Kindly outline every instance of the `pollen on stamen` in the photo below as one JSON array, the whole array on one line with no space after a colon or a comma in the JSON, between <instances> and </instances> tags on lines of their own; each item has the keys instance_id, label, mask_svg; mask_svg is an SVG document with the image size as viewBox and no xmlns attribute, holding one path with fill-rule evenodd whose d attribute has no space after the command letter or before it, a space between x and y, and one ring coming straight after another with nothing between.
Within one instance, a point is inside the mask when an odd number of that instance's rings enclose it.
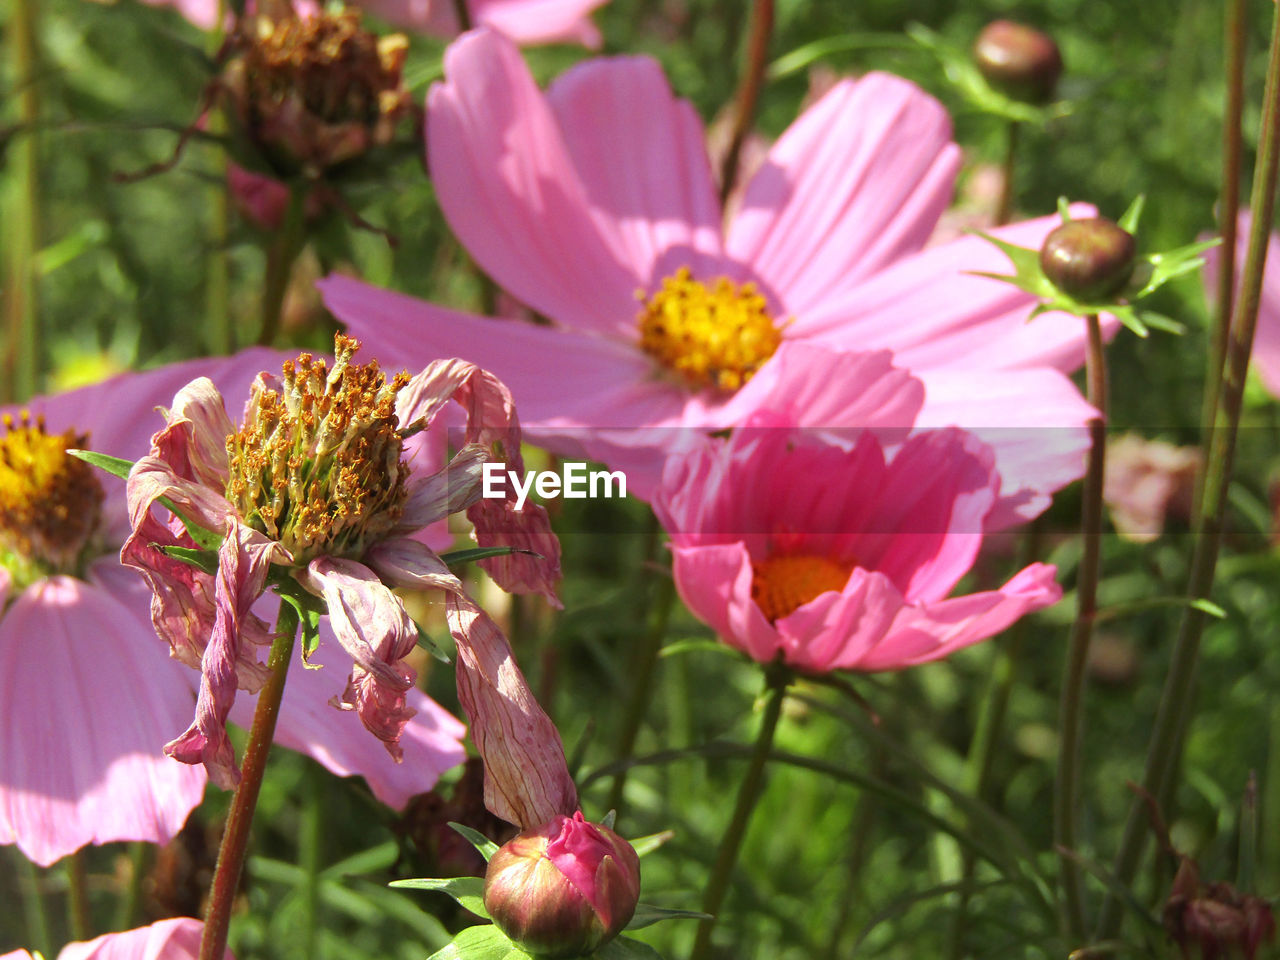
<instances>
[{"instance_id":1,"label":"pollen on stamen","mask_svg":"<svg viewBox=\"0 0 1280 960\"><path fill-rule=\"evenodd\" d=\"M694 388L710 387L731 392L745 384L772 356L782 342L781 327L768 312L768 304L752 283L737 284L725 277L718 278L711 287L693 278L688 268L681 268L674 276L665 278L660 289L651 295L636 294L644 305L638 317L642 348L683 381Z\"/></svg>"},{"instance_id":2,"label":"pollen on stamen","mask_svg":"<svg viewBox=\"0 0 1280 960\"><path fill-rule=\"evenodd\" d=\"M753 565L752 597L767 620L774 623L825 592L843 590L855 565L823 556L811 554L785 554L768 557Z\"/></svg>"},{"instance_id":3,"label":"pollen on stamen","mask_svg":"<svg viewBox=\"0 0 1280 960\"><path fill-rule=\"evenodd\" d=\"M66 453L67 449L87 447L88 436L69 429L60 434L49 434L41 417L33 421L26 411L17 419L7 414L3 417L4 436L0 438L0 561L22 581L36 575L78 572L86 547L99 524L104 492L90 465Z\"/></svg>"}]
</instances>

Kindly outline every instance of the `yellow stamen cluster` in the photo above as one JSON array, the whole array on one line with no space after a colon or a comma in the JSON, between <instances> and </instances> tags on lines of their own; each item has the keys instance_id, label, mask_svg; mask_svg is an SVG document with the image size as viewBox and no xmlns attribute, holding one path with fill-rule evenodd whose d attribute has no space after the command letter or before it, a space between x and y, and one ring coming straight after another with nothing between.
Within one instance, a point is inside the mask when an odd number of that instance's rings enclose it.
<instances>
[{"instance_id":1,"label":"yellow stamen cluster","mask_svg":"<svg viewBox=\"0 0 1280 960\"><path fill-rule=\"evenodd\" d=\"M781 330L768 313L766 301L751 282L739 285L721 276L711 288L693 278L688 268L681 268L674 276L664 279L661 289L649 297L637 294L644 304L638 318L642 348L693 387L711 387L730 392L742 387L773 354L781 343Z\"/></svg>"},{"instance_id":2,"label":"yellow stamen cluster","mask_svg":"<svg viewBox=\"0 0 1280 960\"><path fill-rule=\"evenodd\" d=\"M843 563L827 557L808 554L770 556L753 566L752 597L770 623L781 619L826 591L842 591L853 569L853 563Z\"/></svg>"},{"instance_id":3,"label":"yellow stamen cluster","mask_svg":"<svg viewBox=\"0 0 1280 960\"><path fill-rule=\"evenodd\" d=\"M33 422L25 411L18 420L7 414L2 418L6 434L0 438L0 561L22 586L36 577L56 573L78 573L86 547L99 523L104 494L92 466L66 453L67 449L87 446L87 436L70 429L61 434L48 435L42 417Z\"/></svg>"},{"instance_id":4,"label":"yellow stamen cluster","mask_svg":"<svg viewBox=\"0 0 1280 960\"><path fill-rule=\"evenodd\" d=\"M376 361L354 366L349 360L360 344L340 334L336 338L334 368L306 353L284 364L280 391L255 385L242 428L228 438L229 476L226 494L249 525L284 545L299 564L319 555L358 555L368 543L385 536L402 517L408 468L401 458L403 443L395 410L396 393L409 381L404 372L388 383Z\"/></svg>"}]
</instances>

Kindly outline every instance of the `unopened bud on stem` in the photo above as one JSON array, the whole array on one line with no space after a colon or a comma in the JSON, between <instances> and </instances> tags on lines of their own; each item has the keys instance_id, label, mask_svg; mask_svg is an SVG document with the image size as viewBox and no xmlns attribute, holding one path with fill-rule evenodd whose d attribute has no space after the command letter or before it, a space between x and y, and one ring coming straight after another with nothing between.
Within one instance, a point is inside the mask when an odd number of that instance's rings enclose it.
<instances>
[{"instance_id":1,"label":"unopened bud on stem","mask_svg":"<svg viewBox=\"0 0 1280 960\"><path fill-rule=\"evenodd\" d=\"M1136 246L1133 236L1105 217L1068 221L1051 232L1041 248L1039 260L1043 272L1056 287L1073 297L1086 302L1105 300L1119 292L1129 280L1133 271Z\"/></svg>"},{"instance_id":2,"label":"unopened bud on stem","mask_svg":"<svg viewBox=\"0 0 1280 960\"><path fill-rule=\"evenodd\" d=\"M980 72L990 85L1014 100L1042 105L1052 99L1063 68L1063 63L1056 43L1046 34L1031 27L1005 20L991 22L979 35L974 46L973 55Z\"/></svg>"}]
</instances>

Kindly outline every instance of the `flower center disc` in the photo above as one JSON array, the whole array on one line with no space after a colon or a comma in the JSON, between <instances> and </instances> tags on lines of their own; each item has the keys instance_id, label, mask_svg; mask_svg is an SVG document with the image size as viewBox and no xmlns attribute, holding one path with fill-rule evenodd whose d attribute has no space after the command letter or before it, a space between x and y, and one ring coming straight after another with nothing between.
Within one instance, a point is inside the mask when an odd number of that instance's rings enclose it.
<instances>
[{"instance_id":1,"label":"flower center disc","mask_svg":"<svg viewBox=\"0 0 1280 960\"><path fill-rule=\"evenodd\" d=\"M798 554L773 556L753 565L752 597L768 621L775 622L826 591L841 591L848 581L853 565L839 562L824 556Z\"/></svg>"},{"instance_id":2,"label":"flower center disc","mask_svg":"<svg viewBox=\"0 0 1280 960\"><path fill-rule=\"evenodd\" d=\"M66 453L67 448L85 447L89 438L70 429L56 436L46 433L42 418L33 422L25 411L18 422L7 413L2 420L6 433L0 440L0 560L21 584L49 572L75 573L81 553L98 525L104 492L90 465Z\"/></svg>"},{"instance_id":3,"label":"flower center disc","mask_svg":"<svg viewBox=\"0 0 1280 960\"><path fill-rule=\"evenodd\" d=\"M766 301L751 282L739 285L726 278L718 278L712 288L693 278L688 268L681 268L675 276L664 279L661 289L649 297L639 296L644 304L638 318L642 348L693 388L714 387L723 391L737 391L774 354L781 342L781 331L767 311Z\"/></svg>"}]
</instances>

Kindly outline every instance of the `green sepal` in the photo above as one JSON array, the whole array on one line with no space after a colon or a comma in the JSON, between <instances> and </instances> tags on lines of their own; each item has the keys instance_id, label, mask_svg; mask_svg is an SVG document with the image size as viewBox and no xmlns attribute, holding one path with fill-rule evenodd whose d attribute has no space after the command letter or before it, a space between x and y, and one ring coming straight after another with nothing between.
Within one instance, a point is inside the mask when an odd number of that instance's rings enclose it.
<instances>
[{"instance_id":1,"label":"green sepal","mask_svg":"<svg viewBox=\"0 0 1280 960\"><path fill-rule=\"evenodd\" d=\"M453 941L432 955L428 960L535 960L532 956L520 948L495 926L489 924L468 927L457 934Z\"/></svg>"},{"instance_id":2,"label":"green sepal","mask_svg":"<svg viewBox=\"0 0 1280 960\"><path fill-rule=\"evenodd\" d=\"M906 26L906 33L919 45L934 55L939 62L947 79L969 104L979 111L1008 121L1043 126L1048 122L1071 112L1071 105L1064 101L1059 101L1040 107L1013 99L991 86L978 68L969 50L953 43L934 31L917 22Z\"/></svg>"},{"instance_id":3,"label":"green sepal","mask_svg":"<svg viewBox=\"0 0 1280 960\"><path fill-rule=\"evenodd\" d=\"M1119 227L1132 235L1136 235L1139 223L1145 204L1145 194L1139 194L1116 222ZM1059 198L1060 209L1067 204L1066 197Z\"/></svg>"},{"instance_id":4,"label":"green sepal","mask_svg":"<svg viewBox=\"0 0 1280 960\"><path fill-rule=\"evenodd\" d=\"M135 462L94 451L78 449L69 449L65 452L122 479L127 479L131 470ZM159 497L157 501L181 519L188 533L201 549L216 551L220 548L224 537L220 534L209 530L186 518L167 497Z\"/></svg>"},{"instance_id":5,"label":"green sepal","mask_svg":"<svg viewBox=\"0 0 1280 960\"><path fill-rule=\"evenodd\" d=\"M600 822L606 829L613 830L616 820L616 809L610 809Z\"/></svg>"},{"instance_id":6,"label":"green sepal","mask_svg":"<svg viewBox=\"0 0 1280 960\"><path fill-rule=\"evenodd\" d=\"M160 547L164 553L171 557L198 569L210 575L216 575L218 568L218 555L217 551L168 545Z\"/></svg>"},{"instance_id":7,"label":"green sepal","mask_svg":"<svg viewBox=\"0 0 1280 960\"><path fill-rule=\"evenodd\" d=\"M499 847L495 842L485 837L480 833L472 828L454 821L449 821L447 825L470 842L487 862L498 851Z\"/></svg>"},{"instance_id":8,"label":"green sepal","mask_svg":"<svg viewBox=\"0 0 1280 960\"><path fill-rule=\"evenodd\" d=\"M416 645L427 651L432 657L446 664L451 664L453 661L449 654L434 640L430 636L423 626L415 620L414 624L417 631Z\"/></svg>"},{"instance_id":9,"label":"green sepal","mask_svg":"<svg viewBox=\"0 0 1280 960\"><path fill-rule=\"evenodd\" d=\"M434 890L442 892L453 898L463 908L485 919L491 919L484 906L484 879L479 877L405 879L391 882L389 886L397 888Z\"/></svg>"},{"instance_id":10,"label":"green sepal","mask_svg":"<svg viewBox=\"0 0 1280 960\"><path fill-rule=\"evenodd\" d=\"M631 921L627 925L625 929L630 930L640 929L662 921L674 919L697 919L701 920L714 919L713 915L697 911L681 909L660 907L643 903L639 903Z\"/></svg>"},{"instance_id":11,"label":"green sepal","mask_svg":"<svg viewBox=\"0 0 1280 960\"><path fill-rule=\"evenodd\" d=\"M674 831L666 830L655 834L648 835L629 841L639 857L642 857L658 849L674 837Z\"/></svg>"},{"instance_id":12,"label":"green sepal","mask_svg":"<svg viewBox=\"0 0 1280 960\"><path fill-rule=\"evenodd\" d=\"M542 555L530 550L508 546L497 546L493 547L469 548L449 552L440 555L440 559L448 566L452 567L456 565L473 562L500 556L505 556L517 553L531 556L537 559L545 559Z\"/></svg>"},{"instance_id":13,"label":"green sepal","mask_svg":"<svg viewBox=\"0 0 1280 960\"><path fill-rule=\"evenodd\" d=\"M304 666L309 669L320 669L322 665L312 665L309 660L318 647L319 641L318 629L320 618L325 612L326 608L319 599L301 589L291 577L276 580L277 590L283 602L289 603L297 612L302 633L302 646L301 653Z\"/></svg>"},{"instance_id":14,"label":"green sepal","mask_svg":"<svg viewBox=\"0 0 1280 960\"><path fill-rule=\"evenodd\" d=\"M661 955L650 945L622 936L618 936L597 949L591 956L595 960L662 960Z\"/></svg>"}]
</instances>

